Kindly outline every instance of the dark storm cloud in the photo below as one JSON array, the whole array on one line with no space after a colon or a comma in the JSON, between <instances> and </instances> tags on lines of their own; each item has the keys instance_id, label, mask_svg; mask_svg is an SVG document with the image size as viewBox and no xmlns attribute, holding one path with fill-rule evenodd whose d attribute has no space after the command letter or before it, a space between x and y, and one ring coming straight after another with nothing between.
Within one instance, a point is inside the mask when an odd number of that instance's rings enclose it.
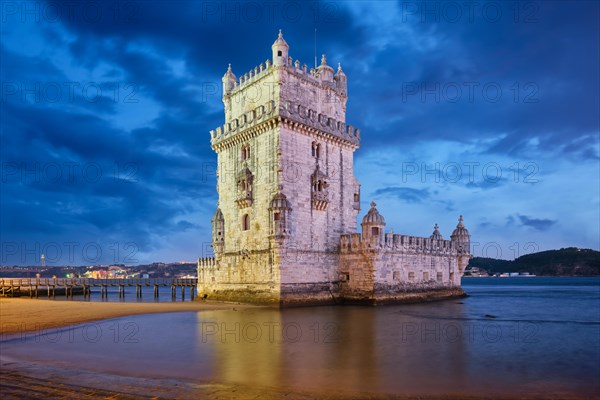
<instances>
[{"instance_id":1,"label":"dark storm cloud","mask_svg":"<svg viewBox=\"0 0 600 400\"><path fill-rule=\"evenodd\" d=\"M389 195L394 196L400 199L409 203L422 203L426 200L430 198L430 194L428 189L417 189L406 187L386 187L388 188L377 189L373 194L373 196Z\"/></svg>"},{"instance_id":2,"label":"dark storm cloud","mask_svg":"<svg viewBox=\"0 0 600 400\"><path fill-rule=\"evenodd\" d=\"M544 219L535 218L523 215L520 215L519 218L520 221L523 226L531 227L537 230L543 231L547 230L551 227L557 222L556 220Z\"/></svg>"},{"instance_id":3,"label":"dark storm cloud","mask_svg":"<svg viewBox=\"0 0 600 400\"><path fill-rule=\"evenodd\" d=\"M480 189L487 190L491 189L496 188L509 182L508 178L499 178L497 179L484 179L480 181L474 182L469 182L464 186L471 189Z\"/></svg>"},{"instance_id":4,"label":"dark storm cloud","mask_svg":"<svg viewBox=\"0 0 600 400\"><path fill-rule=\"evenodd\" d=\"M531 150L560 154L566 152L579 158L597 158L597 149L586 143L586 147L576 152L569 151L571 144L598 132L599 85L598 34L598 4L582 2L570 3L574 7L566 7L561 2L540 2L536 20L529 23L515 23L508 6L503 7L505 18L493 24L478 16L473 23L450 23L446 21L421 23L420 15L406 20L418 36L427 36L439 44L430 51L418 50L399 40L374 56L371 78L386 84L361 86L361 95L375 101L360 104L350 103L351 113L370 120L369 132L375 131L373 139L366 146L399 143L409 138L422 140L439 139L466 141L476 138L499 138L497 142L488 148L488 152L513 155L531 154ZM381 116L376 120L368 119L369 113L376 113ZM532 148L529 141L536 137L540 142ZM357 76L350 64L348 76Z\"/></svg>"}]
</instances>

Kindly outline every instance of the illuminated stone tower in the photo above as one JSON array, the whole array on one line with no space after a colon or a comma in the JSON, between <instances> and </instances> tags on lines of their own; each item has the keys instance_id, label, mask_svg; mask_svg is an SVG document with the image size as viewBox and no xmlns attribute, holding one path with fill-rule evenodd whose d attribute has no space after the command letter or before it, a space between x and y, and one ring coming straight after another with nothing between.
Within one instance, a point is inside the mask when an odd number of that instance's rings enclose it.
<instances>
[{"instance_id":1,"label":"illuminated stone tower","mask_svg":"<svg viewBox=\"0 0 600 400\"><path fill-rule=\"evenodd\" d=\"M386 223L373 204L361 223L362 233L357 233L357 217L360 210L360 186L354 175L353 156L360 143L360 130L346 124L347 79L339 64L336 72L328 64L324 54L317 69L310 68L289 56L289 46L280 32L272 47L272 57L238 78L229 66L222 79L225 124L211 132L211 146L218 156L217 177L218 205L212 219L212 245L215 258L201 258L198 262L198 293L201 298L263 303L276 305L351 302L377 302L454 297L463 294L459 280L468 262L470 237L461 219L450 240L443 240L436 224L434 234L427 238L385 233Z\"/></svg>"}]
</instances>

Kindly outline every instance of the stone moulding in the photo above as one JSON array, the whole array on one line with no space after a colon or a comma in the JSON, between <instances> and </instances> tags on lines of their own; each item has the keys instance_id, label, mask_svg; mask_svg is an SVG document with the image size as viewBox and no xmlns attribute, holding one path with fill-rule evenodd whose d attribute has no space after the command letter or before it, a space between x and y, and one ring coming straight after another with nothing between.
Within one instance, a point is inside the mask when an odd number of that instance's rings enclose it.
<instances>
[{"instance_id":1,"label":"stone moulding","mask_svg":"<svg viewBox=\"0 0 600 400\"><path fill-rule=\"evenodd\" d=\"M341 121L336 120L323 114L319 114L314 110L308 109L299 104L287 101L280 107L276 107L275 101L271 100L265 105L261 105L228 123L210 131L212 148L216 150L220 150L249 139L280 123L304 133L318 134L335 142L349 146L353 148L358 148L360 141L360 129L356 128Z\"/></svg>"}]
</instances>

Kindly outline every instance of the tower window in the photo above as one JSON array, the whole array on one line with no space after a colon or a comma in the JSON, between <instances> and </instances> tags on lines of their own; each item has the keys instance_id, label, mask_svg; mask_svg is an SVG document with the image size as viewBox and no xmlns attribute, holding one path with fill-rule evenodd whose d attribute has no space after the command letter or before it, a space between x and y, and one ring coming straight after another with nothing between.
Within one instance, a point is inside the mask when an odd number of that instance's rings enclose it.
<instances>
[{"instance_id":1,"label":"tower window","mask_svg":"<svg viewBox=\"0 0 600 400\"><path fill-rule=\"evenodd\" d=\"M354 193L354 202L359 202L360 200L360 195L358 193Z\"/></svg>"},{"instance_id":2,"label":"tower window","mask_svg":"<svg viewBox=\"0 0 600 400\"><path fill-rule=\"evenodd\" d=\"M280 219L280 213L276 212L275 214L274 212L274 219L275 221L279 221Z\"/></svg>"},{"instance_id":3,"label":"tower window","mask_svg":"<svg viewBox=\"0 0 600 400\"><path fill-rule=\"evenodd\" d=\"M241 154L241 158L242 160L246 160L250 158L250 147L249 145L245 145L242 147Z\"/></svg>"},{"instance_id":4,"label":"tower window","mask_svg":"<svg viewBox=\"0 0 600 400\"><path fill-rule=\"evenodd\" d=\"M312 142L311 151L312 156L318 158L320 157L321 151L321 144L316 142Z\"/></svg>"},{"instance_id":5,"label":"tower window","mask_svg":"<svg viewBox=\"0 0 600 400\"><path fill-rule=\"evenodd\" d=\"M277 54L280 58L282 56L282 52L280 49L277 53Z\"/></svg>"},{"instance_id":6,"label":"tower window","mask_svg":"<svg viewBox=\"0 0 600 400\"><path fill-rule=\"evenodd\" d=\"M244 214L242 218L242 230L245 231L249 230L250 228L250 221L249 216L248 214Z\"/></svg>"},{"instance_id":7,"label":"tower window","mask_svg":"<svg viewBox=\"0 0 600 400\"><path fill-rule=\"evenodd\" d=\"M379 235L379 228L377 227L372 227L372 235Z\"/></svg>"}]
</instances>

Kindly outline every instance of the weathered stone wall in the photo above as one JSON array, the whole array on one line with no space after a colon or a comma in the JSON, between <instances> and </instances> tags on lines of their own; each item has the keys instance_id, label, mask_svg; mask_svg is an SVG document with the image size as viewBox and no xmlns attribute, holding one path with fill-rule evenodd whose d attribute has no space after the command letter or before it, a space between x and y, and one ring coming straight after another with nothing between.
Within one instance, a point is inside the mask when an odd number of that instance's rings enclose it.
<instances>
[{"instance_id":1,"label":"weathered stone wall","mask_svg":"<svg viewBox=\"0 0 600 400\"><path fill-rule=\"evenodd\" d=\"M407 293L429 291L446 291L455 292L460 286L460 274L456 246L451 241L400 235L385 234L382 241L379 237L364 241L359 233L352 235L342 235L340 243L340 269L342 280L341 289L343 298L359 300L374 299L391 300Z\"/></svg>"},{"instance_id":2,"label":"weathered stone wall","mask_svg":"<svg viewBox=\"0 0 600 400\"><path fill-rule=\"evenodd\" d=\"M355 231L358 210L353 208L354 192L358 186L353 171L353 149L349 147L343 147L316 135L302 134L288 125L281 128L280 135L282 153L283 189L292 205L293 225L293 242L302 249L315 249L319 251L336 251L339 244L339 238L341 234ZM325 210L316 209L312 202L312 192L311 177L315 172L318 166L320 172L325 175L328 186L326 190L328 204ZM314 141L321 145L321 157L312 157L311 146Z\"/></svg>"},{"instance_id":3,"label":"weathered stone wall","mask_svg":"<svg viewBox=\"0 0 600 400\"><path fill-rule=\"evenodd\" d=\"M240 252L225 254L218 256L210 263L199 262L198 271L199 275L198 294L200 298L206 297L213 300L223 300L278 305L280 298L280 281L278 265L278 250L269 250L267 251L251 251L247 253L240 254Z\"/></svg>"}]
</instances>

